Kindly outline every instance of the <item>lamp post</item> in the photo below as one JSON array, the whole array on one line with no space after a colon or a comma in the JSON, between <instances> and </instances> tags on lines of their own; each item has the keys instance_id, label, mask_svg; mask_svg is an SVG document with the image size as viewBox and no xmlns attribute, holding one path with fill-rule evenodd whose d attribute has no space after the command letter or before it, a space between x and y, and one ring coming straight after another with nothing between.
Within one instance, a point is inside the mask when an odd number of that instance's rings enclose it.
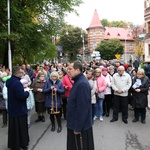
<instances>
[{"instance_id":1,"label":"lamp post","mask_svg":"<svg viewBox=\"0 0 150 150\"><path fill-rule=\"evenodd\" d=\"M125 46L124 57L125 63L127 63L127 59L126 46L126 42L127 38L125 38Z\"/></svg>"},{"instance_id":2,"label":"lamp post","mask_svg":"<svg viewBox=\"0 0 150 150\"><path fill-rule=\"evenodd\" d=\"M83 56L82 61L84 62L85 53L85 49L84 38L84 33L82 31L81 36L83 45L83 49L82 52Z\"/></svg>"},{"instance_id":3,"label":"lamp post","mask_svg":"<svg viewBox=\"0 0 150 150\"><path fill-rule=\"evenodd\" d=\"M9 38L8 40L8 65L10 70L12 71L12 62L11 49L11 43ZM7 0L7 4L8 14L8 35L10 35L10 0Z\"/></svg>"}]
</instances>

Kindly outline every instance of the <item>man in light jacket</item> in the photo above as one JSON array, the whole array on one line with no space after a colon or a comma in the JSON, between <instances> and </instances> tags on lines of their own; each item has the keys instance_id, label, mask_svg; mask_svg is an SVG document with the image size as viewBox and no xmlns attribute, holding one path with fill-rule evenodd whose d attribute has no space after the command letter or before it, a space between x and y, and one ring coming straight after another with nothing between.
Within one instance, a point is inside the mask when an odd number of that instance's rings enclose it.
<instances>
[{"instance_id":1,"label":"man in light jacket","mask_svg":"<svg viewBox=\"0 0 150 150\"><path fill-rule=\"evenodd\" d=\"M112 88L114 91L114 100L113 115L113 119L109 122L113 122L118 120L118 113L121 105L122 117L122 121L126 124L128 124L128 120L127 122L128 116L128 91L131 86L132 83L131 78L129 74L125 72L125 68L123 66L119 66L118 69L118 73L115 73L113 76L112 84Z\"/></svg>"}]
</instances>

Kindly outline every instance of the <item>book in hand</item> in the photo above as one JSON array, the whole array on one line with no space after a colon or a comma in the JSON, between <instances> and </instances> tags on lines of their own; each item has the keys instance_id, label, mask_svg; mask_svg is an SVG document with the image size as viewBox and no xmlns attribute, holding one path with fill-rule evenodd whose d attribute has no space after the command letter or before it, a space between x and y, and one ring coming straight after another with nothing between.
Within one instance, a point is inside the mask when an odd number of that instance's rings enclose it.
<instances>
[{"instance_id":1,"label":"book in hand","mask_svg":"<svg viewBox=\"0 0 150 150\"><path fill-rule=\"evenodd\" d=\"M132 88L135 89L140 87L141 85L141 80L140 79L136 79L136 81L133 85Z\"/></svg>"}]
</instances>

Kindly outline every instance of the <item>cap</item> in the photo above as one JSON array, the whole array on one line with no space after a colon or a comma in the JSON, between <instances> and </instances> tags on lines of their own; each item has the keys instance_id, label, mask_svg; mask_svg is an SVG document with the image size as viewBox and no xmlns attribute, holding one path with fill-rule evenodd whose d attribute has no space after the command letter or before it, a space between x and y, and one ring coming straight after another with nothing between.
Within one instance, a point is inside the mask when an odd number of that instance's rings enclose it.
<instances>
[{"instance_id":1,"label":"cap","mask_svg":"<svg viewBox=\"0 0 150 150\"><path fill-rule=\"evenodd\" d=\"M28 81L25 79L21 79L20 81L23 85L28 84Z\"/></svg>"},{"instance_id":2,"label":"cap","mask_svg":"<svg viewBox=\"0 0 150 150\"><path fill-rule=\"evenodd\" d=\"M104 67L103 66L102 71L108 71L108 68Z\"/></svg>"}]
</instances>

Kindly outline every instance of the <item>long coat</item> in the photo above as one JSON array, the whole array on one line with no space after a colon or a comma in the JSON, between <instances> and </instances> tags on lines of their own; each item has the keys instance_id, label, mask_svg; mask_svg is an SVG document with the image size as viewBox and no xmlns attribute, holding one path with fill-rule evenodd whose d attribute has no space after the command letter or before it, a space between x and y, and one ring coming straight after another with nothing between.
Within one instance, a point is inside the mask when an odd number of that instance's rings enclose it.
<instances>
[{"instance_id":1,"label":"long coat","mask_svg":"<svg viewBox=\"0 0 150 150\"><path fill-rule=\"evenodd\" d=\"M92 113L91 96L91 89L89 84L86 78L83 74L82 72L75 77L73 78L74 82L73 86L71 90L67 105L67 128L74 131L79 132L80 132L83 130L87 130L91 128L92 126Z\"/></svg>"},{"instance_id":2,"label":"long coat","mask_svg":"<svg viewBox=\"0 0 150 150\"><path fill-rule=\"evenodd\" d=\"M65 91L61 81L59 80L56 81L55 85L53 85L53 81L49 79L48 79L45 84L43 90L43 91L46 95L46 98L45 105L47 108L51 108L52 106L52 91L51 86L55 86L56 90L57 88L56 95L53 100L54 100L54 108L61 108L61 95L64 94Z\"/></svg>"},{"instance_id":3,"label":"long coat","mask_svg":"<svg viewBox=\"0 0 150 150\"><path fill-rule=\"evenodd\" d=\"M137 88L141 90L140 92L136 92L134 88L132 86L131 88L132 96L132 100L131 105L135 108L144 108L148 106L148 98L147 100L148 91L149 87L148 80L147 76L145 76L140 79L141 81L141 85ZM133 78L133 86L135 82L136 82L137 76L134 80Z\"/></svg>"},{"instance_id":4,"label":"long coat","mask_svg":"<svg viewBox=\"0 0 150 150\"><path fill-rule=\"evenodd\" d=\"M33 82L31 86L32 89L33 87L33 91L35 102L45 102L46 98L46 95L42 92L37 91L38 88L44 89L43 88L46 81L42 82L39 81L41 80L36 80L34 81Z\"/></svg>"},{"instance_id":5,"label":"long coat","mask_svg":"<svg viewBox=\"0 0 150 150\"><path fill-rule=\"evenodd\" d=\"M23 116L27 114L27 110L26 99L28 98L29 94L29 92L25 91L24 92L24 88L20 81L21 78L17 77L12 75L11 78L6 81L6 86L8 90L8 111L9 117L18 117Z\"/></svg>"}]
</instances>

